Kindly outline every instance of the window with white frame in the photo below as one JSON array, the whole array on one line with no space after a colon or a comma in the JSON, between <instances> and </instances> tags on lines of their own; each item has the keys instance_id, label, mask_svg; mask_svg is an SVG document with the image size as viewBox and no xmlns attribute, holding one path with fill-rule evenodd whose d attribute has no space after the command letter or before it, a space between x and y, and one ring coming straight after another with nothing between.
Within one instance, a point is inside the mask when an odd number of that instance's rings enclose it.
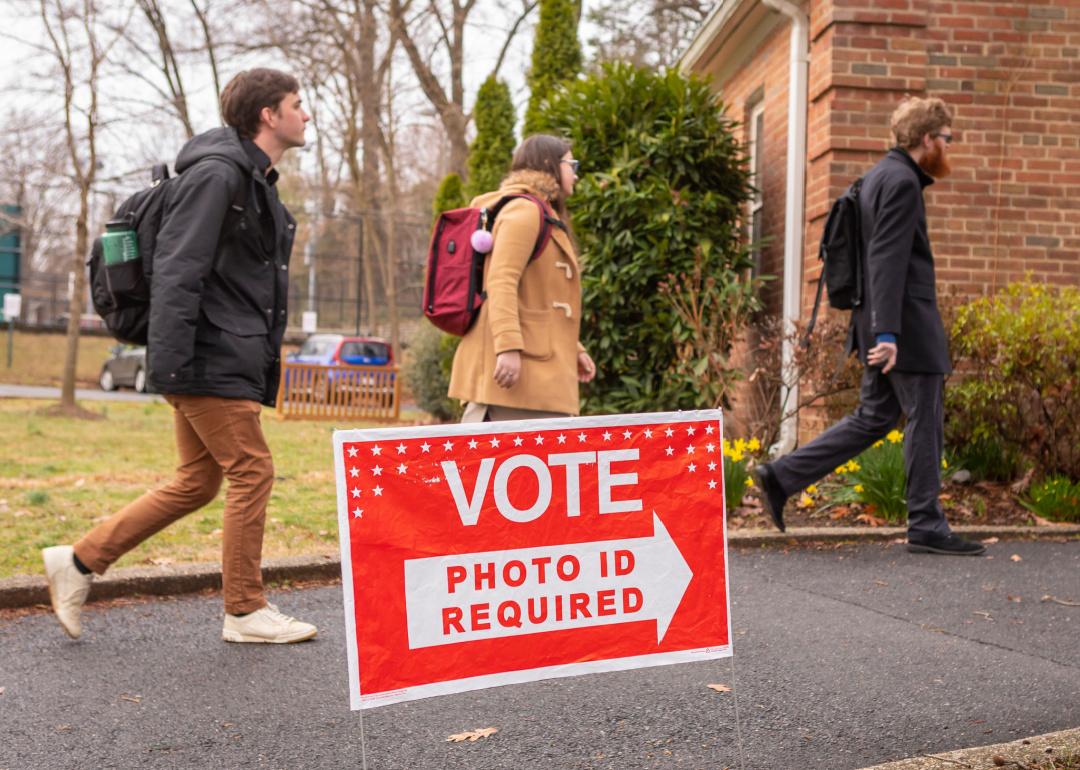
<instances>
[{"instance_id":1,"label":"window with white frame","mask_svg":"<svg viewBox=\"0 0 1080 770\"><path fill-rule=\"evenodd\" d=\"M763 196L762 187L764 183L763 175L764 141L764 100L762 99L751 108L748 124L749 130L749 157L754 189L749 211L749 240L753 247L753 275L759 275L762 271L762 254L760 244L764 236L763 207Z\"/></svg>"}]
</instances>

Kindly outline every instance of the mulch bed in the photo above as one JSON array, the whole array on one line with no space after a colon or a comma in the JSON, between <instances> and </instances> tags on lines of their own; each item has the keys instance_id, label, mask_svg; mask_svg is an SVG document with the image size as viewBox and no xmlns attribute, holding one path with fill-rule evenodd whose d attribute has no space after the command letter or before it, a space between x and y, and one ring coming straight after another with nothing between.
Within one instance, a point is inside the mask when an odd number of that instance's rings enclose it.
<instances>
[{"instance_id":1,"label":"mulch bed","mask_svg":"<svg viewBox=\"0 0 1080 770\"><path fill-rule=\"evenodd\" d=\"M1021 505L1007 483L977 482L968 484L946 483L940 499L949 522L955 525L997 525L1029 526L1052 523L1040 519ZM875 514L871 507L858 504L827 506L823 500L808 508L797 507L797 496L792 496L785 509L784 522L790 527L816 527L895 526ZM751 492L743 500L743 505L729 513L728 525L732 529L772 529L772 524L755 493Z\"/></svg>"}]
</instances>

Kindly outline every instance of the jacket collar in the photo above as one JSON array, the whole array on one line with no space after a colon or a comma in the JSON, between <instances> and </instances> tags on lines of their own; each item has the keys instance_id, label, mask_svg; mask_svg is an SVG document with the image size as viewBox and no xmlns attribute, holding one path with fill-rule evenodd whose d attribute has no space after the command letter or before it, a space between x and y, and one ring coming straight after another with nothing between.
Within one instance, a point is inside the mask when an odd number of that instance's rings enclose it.
<instances>
[{"instance_id":1,"label":"jacket collar","mask_svg":"<svg viewBox=\"0 0 1080 770\"><path fill-rule=\"evenodd\" d=\"M504 192L511 188L525 187L536 196L550 203L557 199L561 191L558 181L551 175L545 172L526 169L511 172L501 183L500 192Z\"/></svg>"},{"instance_id":2,"label":"jacket collar","mask_svg":"<svg viewBox=\"0 0 1080 770\"><path fill-rule=\"evenodd\" d=\"M250 139L241 139L241 144L247 155L255 167L265 178L267 183L271 186L275 184L279 176L277 170L271 167L271 162L269 156Z\"/></svg>"},{"instance_id":3,"label":"jacket collar","mask_svg":"<svg viewBox=\"0 0 1080 770\"><path fill-rule=\"evenodd\" d=\"M925 188L935 182L934 178L928 174L917 164L909 153L902 148L897 146L890 149L887 155L897 159L907 164L909 168L915 172L922 188Z\"/></svg>"}]
</instances>

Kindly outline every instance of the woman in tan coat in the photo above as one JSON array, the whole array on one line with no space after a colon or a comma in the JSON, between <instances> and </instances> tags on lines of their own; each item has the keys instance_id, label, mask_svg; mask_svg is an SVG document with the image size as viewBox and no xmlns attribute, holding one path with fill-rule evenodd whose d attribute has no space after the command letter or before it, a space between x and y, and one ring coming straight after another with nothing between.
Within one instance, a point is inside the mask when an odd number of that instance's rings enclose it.
<instances>
[{"instance_id":1,"label":"woman in tan coat","mask_svg":"<svg viewBox=\"0 0 1080 770\"><path fill-rule=\"evenodd\" d=\"M505 195L527 193L548 202L558 221L545 248L531 263L529 259L540 231L538 206L525 198L509 201L498 215L493 228L493 248L484 266L484 286L488 295L473 326L461 340L454 359L448 395L467 403L462 422L473 422L565 416L579 414L578 382L589 382L595 375L595 364L579 342L581 310L581 285L578 259L570 233L565 202L577 181L576 168L569 143L555 136L540 134L528 137L514 153L511 170L498 191L479 196L469 205L489 208Z\"/></svg>"}]
</instances>

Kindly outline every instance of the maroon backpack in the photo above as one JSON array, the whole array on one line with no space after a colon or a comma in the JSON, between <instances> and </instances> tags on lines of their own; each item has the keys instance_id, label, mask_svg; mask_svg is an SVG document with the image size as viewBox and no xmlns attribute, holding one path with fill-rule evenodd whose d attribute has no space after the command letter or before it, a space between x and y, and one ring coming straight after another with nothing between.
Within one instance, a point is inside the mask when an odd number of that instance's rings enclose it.
<instances>
[{"instance_id":1,"label":"maroon backpack","mask_svg":"<svg viewBox=\"0 0 1080 770\"><path fill-rule=\"evenodd\" d=\"M475 321L486 295L482 285L484 260L492 248L491 233L496 217L506 204L515 198L524 198L536 204L540 219L540 230L529 263L543 252L551 237L551 225L565 226L553 216L547 204L535 196L524 194L512 194L502 197L490 208L459 208L442 213L435 224L429 249L423 305L424 314L434 326L450 334L463 336Z\"/></svg>"}]
</instances>

